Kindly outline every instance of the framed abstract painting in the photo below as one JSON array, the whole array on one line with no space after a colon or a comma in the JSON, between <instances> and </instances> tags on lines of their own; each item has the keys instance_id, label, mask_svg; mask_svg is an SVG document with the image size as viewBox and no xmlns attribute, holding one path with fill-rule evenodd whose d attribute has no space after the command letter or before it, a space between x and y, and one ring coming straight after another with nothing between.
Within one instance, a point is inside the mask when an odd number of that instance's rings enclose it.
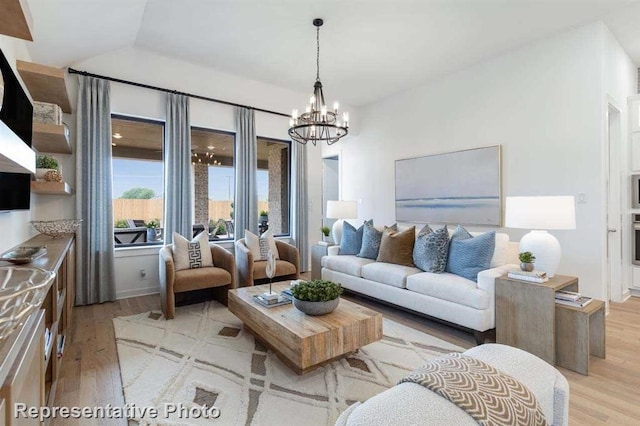
<instances>
[{"instance_id":1,"label":"framed abstract painting","mask_svg":"<svg viewBox=\"0 0 640 426\"><path fill-rule=\"evenodd\" d=\"M501 196L501 146L493 146L400 160L395 161L395 186L396 220L401 222L463 224L469 225L500 226L502 221Z\"/></svg>"}]
</instances>

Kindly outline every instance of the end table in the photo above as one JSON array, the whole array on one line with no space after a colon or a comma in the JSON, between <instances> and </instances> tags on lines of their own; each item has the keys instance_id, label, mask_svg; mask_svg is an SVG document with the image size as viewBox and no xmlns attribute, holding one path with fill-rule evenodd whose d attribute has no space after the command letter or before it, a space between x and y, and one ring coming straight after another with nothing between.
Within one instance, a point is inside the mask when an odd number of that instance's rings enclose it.
<instances>
[{"instance_id":1,"label":"end table","mask_svg":"<svg viewBox=\"0 0 640 426\"><path fill-rule=\"evenodd\" d=\"M321 261L322 257L328 255L328 248L334 244L326 245L316 244L312 246L312 255L311 274L311 278L315 280L316 279L321 279L321 267L322 269Z\"/></svg>"}]
</instances>

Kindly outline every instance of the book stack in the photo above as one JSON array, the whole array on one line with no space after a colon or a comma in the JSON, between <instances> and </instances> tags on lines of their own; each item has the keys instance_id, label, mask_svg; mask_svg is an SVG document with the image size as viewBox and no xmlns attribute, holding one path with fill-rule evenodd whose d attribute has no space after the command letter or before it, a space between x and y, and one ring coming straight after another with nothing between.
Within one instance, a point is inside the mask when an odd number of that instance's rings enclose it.
<instances>
[{"instance_id":1,"label":"book stack","mask_svg":"<svg viewBox=\"0 0 640 426\"><path fill-rule=\"evenodd\" d=\"M321 246L328 246L326 247L334 245L334 243L326 241L318 241L318 243L317 244Z\"/></svg>"},{"instance_id":2,"label":"book stack","mask_svg":"<svg viewBox=\"0 0 640 426\"><path fill-rule=\"evenodd\" d=\"M508 273L508 277L514 279L532 282L539 283L543 283L549 280L547 276L546 272L534 270L529 272L527 271L523 271L519 269L514 269L516 270L512 270Z\"/></svg>"},{"instance_id":3,"label":"book stack","mask_svg":"<svg viewBox=\"0 0 640 426\"><path fill-rule=\"evenodd\" d=\"M292 299L284 295L280 294L276 299L269 300L265 299L262 295L254 295L253 298L257 303L268 308L285 305L286 304L292 303Z\"/></svg>"},{"instance_id":4,"label":"book stack","mask_svg":"<svg viewBox=\"0 0 640 426\"><path fill-rule=\"evenodd\" d=\"M581 295L580 293L563 290L558 290L555 295L555 303L559 304L581 308L586 306L594 299Z\"/></svg>"}]
</instances>

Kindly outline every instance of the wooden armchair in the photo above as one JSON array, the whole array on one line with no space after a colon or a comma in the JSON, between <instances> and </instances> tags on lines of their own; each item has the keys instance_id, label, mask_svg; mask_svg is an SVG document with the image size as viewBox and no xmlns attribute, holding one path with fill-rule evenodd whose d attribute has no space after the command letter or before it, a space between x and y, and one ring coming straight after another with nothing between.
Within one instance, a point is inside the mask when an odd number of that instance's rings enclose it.
<instances>
[{"instance_id":1,"label":"wooden armchair","mask_svg":"<svg viewBox=\"0 0 640 426\"><path fill-rule=\"evenodd\" d=\"M233 254L218 245L210 244L214 267L207 267L192 269L188 269L176 271L173 259L172 246L167 244L159 251L160 261L159 265L161 306L166 319L173 319L175 315L175 308L176 294L205 289L215 289L214 294L221 303L227 305L227 291L236 287L235 270L235 263Z\"/></svg>"},{"instance_id":2,"label":"wooden armchair","mask_svg":"<svg viewBox=\"0 0 640 426\"><path fill-rule=\"evenodd\" d=\"M267 261L254 261L253 255L246 245L244 238L235 242L235 248L236 260L238 268L238 287L252 286L255 284L267 283L266 269ZM276 239L276 246L278 250L279 260L276 260L276 273L274 277L274 281L294 280L299 278L299 254L297 248L292 245Z\"/></svg>"}]
</instances>

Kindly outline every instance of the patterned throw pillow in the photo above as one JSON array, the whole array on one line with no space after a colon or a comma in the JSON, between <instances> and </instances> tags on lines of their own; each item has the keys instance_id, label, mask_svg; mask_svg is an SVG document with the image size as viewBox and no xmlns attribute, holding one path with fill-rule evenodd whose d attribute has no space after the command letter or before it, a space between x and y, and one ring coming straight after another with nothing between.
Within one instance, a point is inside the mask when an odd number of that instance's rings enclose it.
<instances>
[{"instance_id":1,"label":"patterned throw pillow","mask_svg":"<svg viewBox=\"0 0 640 426\"><path fill-rule=\"evenodd\" d=\"M357 229L348 222L344 221L343 223L342 236L339 249L339 255L357 255L360 251L362 245L364 226L368 223L373 223L372 219L371 221L365 221L363 226L362 226Z\"/></svg>"},{"instance_id":2,"label":"patterned throw pillow","mask_svg":"<svg viewBox=\"0 0 640 426\"><path fill-rule=\"evenodd\" d=\"M376 260L378 256L384 231L396 232L397 230L397 223L389 227L386 226L383 232L375 228L372 221L369 223L365 222L361 248L357 256L360 257Z\"/></svg>"},{"instance_id":3,"label":"patterned throw pillow","mask_svg":"<svg viewBox=\"0 0 640 426\"><path fill-rule=\"evenodd\" d=\"M413 260L416 266L425 272L440 273L445 272L449 248L449 238L447 226L434 231L426 224L419 233L415 241L413 253Z\"/></svg>"},{"instance_id":4,"label":"patterned throw pillow","mask_svg":"<svg viewBox=\"0 0 640 426\"><path fill-rule=\"evenodd\" d=\"M414 267L413 257L413 253L415 238L415 225L409 228L400 232L395 232L388 228L383 234L378 255L376 261L401 265L405 266Z\"/></svg>"},{"instance_id":5,"label":"patterned throw pillow","mask_svg":"<svg viewBox=\"0 0 640 426\"><path fill-rule=\"evenodd\" d=\"M258 236L247 230L245 230L245 243L250 252L252 253L254 261L260 261L267 260L269 249L274 254L276 259L280 259L274 237L270 229L268 230L258 237Z\"/></svg>"},{"instance_id":6,"label":"patterned throw pillow","mask_svg":"<svg viewBox=\"0 0 640 426\"><path fill-rule=\"evenodd\" d=\"M446 271L477 282L477 276L480 271L489 269L492 256L495 249L495 231L491 231L480 235L476 237L471 236L462 226L458 226L451 239L449 249Z\"/></svg>"},{"instance_id":7,"label":"patterned throw pillow","mask_svg":"<svg viewBox=\"0 0 640 426\"><path fill-rule=\"evenodd\" d=\"M211 251L209 245L207 233L203 232L197 235L191 242L179 234L174 232L173 235L173 246L172 246L175 271L182 270L214 266Z\"/></svg>"}]
</instances>

